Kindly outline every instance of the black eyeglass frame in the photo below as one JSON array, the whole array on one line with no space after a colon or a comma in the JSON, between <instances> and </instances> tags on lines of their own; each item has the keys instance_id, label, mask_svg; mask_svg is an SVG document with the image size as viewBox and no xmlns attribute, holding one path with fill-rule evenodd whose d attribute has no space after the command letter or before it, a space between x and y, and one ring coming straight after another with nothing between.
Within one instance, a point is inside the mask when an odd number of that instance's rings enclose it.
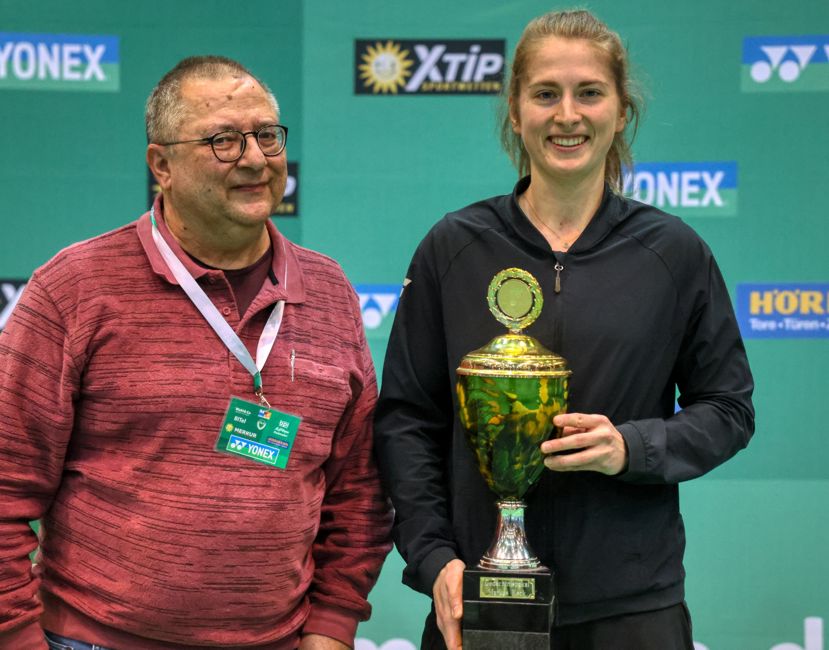
<instances>
[{"instance_id":1,"label":"black eyeglass frame","mask_svg":"<svg viewBox=\"0 0 829 650\"><path fill-rule=\"evenodd\" d=\"M284 151L287 144L288 130L287 126L279 124L269 124L252 131L244 132L233 129L227 129L207 137L188 140L163 143L156 143L162 146L168 146L189 143L194 143L209 144L214 155L220 162L235 162L243 156L246 150L247 142L247 136L254 135L256 139L257 144L265 157L274 157L279 155ZM238 156L229 160L221 158L216 151L214 144L215 139L227 133L235 133L242 136L241 147ZM274 153L266 153L259 141L259 134L266 129L275 129L283 131L282 145L278 151Z\"/></svg>"}]
</instances>

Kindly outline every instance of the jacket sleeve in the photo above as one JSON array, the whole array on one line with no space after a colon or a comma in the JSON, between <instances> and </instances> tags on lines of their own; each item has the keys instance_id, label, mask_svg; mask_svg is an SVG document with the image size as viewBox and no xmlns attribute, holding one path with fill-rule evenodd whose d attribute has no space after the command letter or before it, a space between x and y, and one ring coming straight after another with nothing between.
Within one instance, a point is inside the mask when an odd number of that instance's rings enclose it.
<instances>
[{"instance_id":1,"label":"jacket sleeve","mask_svg":"<svg viewBox=\"0 0 829 650\"><path fill-rule=\"evenodd\" d=\"M441 568L457 555L450 515L446 470L452 438L453 410L438 273L430 261L428 236L418 249L410 266L398 306L386 354L381 391L375 421L375 443L382 476L395 508L394 540L406 564L403 574L403 583L431 597L433 584Z\"/></svg>"},{"instance_id":2,"label":"jacket sleeve","mask_svg":"<svg viewBox=\"0 0 829 650\"><path fill-rule=\"evenodd\" d=\"M705 246L709 258L700 262L703 270L695 288L687 293L695 297L674 368L674 376L679 393L678 402L680 410L668 419L646 419L631 421L617 426L626 441L629 453L628 470L618 478L631 482L654 483L675 483L699 477L727 460L747 445L754 431L754 411L751 397L754 385L747 357L725 283L713 257Z\"/></svg>"},{"instance_id":3,"label":"jacket sleeve","mask_svg":"<svg viewBox=\"0 0 829 650\"><path fill-rule=\"evenodd\" d=\"M23 650L47 648L38 621L43 610L37 594L39 581L33 574L29 554L37 548L37 539L28 522L41 518L48 508L60 482L64 459L72 428L78 373L70 351L71 344L61 315L35 273L0 336L0 647L14 647Z\"/></svg>"},{"instance_id":4,"label":"jacket sleeve","mask_svg":"<svg viewBox=\"0 0 829 650\"><path fill-rule=\"evenodd\" d=\"M322 504L319 529L313 548L315 570L310 590L311 612L303 628L303 634L319 634L331 637L353 646L358 621L368 619L371 611L367 596L377 579L384 560L390 549L391 507L381 485L373 455L372 418L377 398L376 380L371 356L363 331L358 299L351 290L352 319L358 346L357 372L352 373L350 380L353 398L335 430L330 457L324 466L326 489Z\"/></svg>"}]
</instances>

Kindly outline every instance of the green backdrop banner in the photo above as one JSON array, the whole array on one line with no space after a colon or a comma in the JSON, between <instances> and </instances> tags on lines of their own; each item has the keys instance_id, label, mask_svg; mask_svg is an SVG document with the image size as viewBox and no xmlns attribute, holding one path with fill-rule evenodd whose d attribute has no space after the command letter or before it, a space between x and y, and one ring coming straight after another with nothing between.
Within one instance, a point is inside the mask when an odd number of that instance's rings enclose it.
<instances>
[{"instance_id":1,"label":"green backdrop banner","mask_svg":"<svg viewBox=\"0 0 829 650\"><path fill-rule=\"evenodd\" d=\"M151 189L144 160L143 104L154 83L183 56L211 53L235 57L260 75L279 96L283 122L290 126L291 193L276 223L291 239L340 260L360 295L366 327L379 373L401 281L416 243L444 213L481 198L510 191L517 176L497 144L496 119L501 73L527 20L554 7L541 1L421 0L417 2L310 0L253 0L234 11L218 0L149 1L125 4L94 0L0 0L0 122L5 130L0 161L0 329L32 271L66 245L124 224L145 210ZM827 115L829 84L829 3L812 1L758 3L753 0L677 2L595 0L587 6L622 34L647 99L647 110L634 146L636 165L627 172L626 192L681 216L711 244L730 287L756 378L757 434L748 449L710 475L681 487L688 539L688 595L698 650L824 650L829 616L829 430L819 404L829 390L829 282L827 212L821 197L829 169ZM359 628L358 650L410 650L416 647L429 600L401 586L402 559L392 553L372 595L374 618Z\"/></svg>"}]
</instances>

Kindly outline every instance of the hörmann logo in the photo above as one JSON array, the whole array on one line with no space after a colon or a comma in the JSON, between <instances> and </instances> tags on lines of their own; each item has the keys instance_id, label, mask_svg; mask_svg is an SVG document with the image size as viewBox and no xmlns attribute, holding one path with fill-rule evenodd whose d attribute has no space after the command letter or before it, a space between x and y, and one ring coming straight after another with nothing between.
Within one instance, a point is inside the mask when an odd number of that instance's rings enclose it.
<instances>
[{"instance_id":1,"label":"h\u00f6rmann logo","mask_svg":"<svg viewBox=\"0 0 829 650\"><path fill-rule=\"evenodd\" d=\"M741 81L741 90L748 92L829 91L829 34L806 36L778 36L746 37L743 42Z\"/></svg>"},{"instance_id":2,"label":"h\u00f6rmann logo","mask_svg":"<svg viewBox=\"0 0 829 650\"><path fill-rule=\"evenodd\" d=\"M733 216L737 214L737 163L733 161L719 162L659 162L637 163L632 172L626 171L624 175L624 192L633 198L667 211L685 216Z\"/></svg>"},{"instance_id":3,"label":"h\u00f6rmann logo","mask_svg":"<svg viewBox=\"0 0 829 650\"><path fill-rule=\"evenodd\" d=\"M372 39L368 40L355 40L355 63L354 80L355 94L382 95L411 94L430 95L496 94L501 91L505 56L505 39L471 40L422 40Z\"/></svg>"},{"instance_id":4,"label":"h\u00f6rmann logo","mask_svg":"<svg viewBox=\"0 0 829 650\"><path fill-rule=\"evenodd\" d=\"M388 284L364 284L355 286L355 291L358 293L364 326L368 330L377 330L388 321L391 314L396 309L400 293L400 285Z\"/></svg>"},{"instance_id":5,"label":"h\u00f6rmann logo","mask_svg":"<svg viewBox=\"0 0 829 650\"><path fill-rule=\"evenodd\" d=\"M120 84L119 38L115 36L27 33L0 32L0 89L27 90L61 90L118 91Z\"/></svg>"},{"instance_id":6,"label":"h\u00f6rmann logo","mask_svg":"<svg viewBox=\"0 0 829 650\"><path fill-rule=\"evenodd\" d=\"M26 286L27 280L11 279L2 279L0 282L0 331L3 330L13 310L21 296Z\"/></svg>"},{"instance_id":7,"label":"h\u00f6rmann logo","mask_svg":"<svg viewBox=\"0 0 829 650\"><path fill-rule=\"evenodd\" d=\"M822 338L829 337L829 283L782 283L780 284L741 284L737 286L737 316L744 338Z\"/></svg>"}]
</instances>

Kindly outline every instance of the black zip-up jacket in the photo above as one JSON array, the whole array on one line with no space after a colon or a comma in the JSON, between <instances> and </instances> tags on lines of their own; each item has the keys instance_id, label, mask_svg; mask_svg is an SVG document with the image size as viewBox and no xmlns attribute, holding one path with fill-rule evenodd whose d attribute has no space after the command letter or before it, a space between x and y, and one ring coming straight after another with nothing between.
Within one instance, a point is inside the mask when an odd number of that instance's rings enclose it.
<instances>
[{"instance_id":1,"label":"black zip-up jacket","mask_svg":"<svg viewBox=\"0 0 829 650\"><path fill-rule=\"evenodd\" d=\"M704 474L746 446L753 432L752 377L724 281L708 246L679 219L647 205L618 196L607 188L598 212L567 253L554 252L521 211L516 199L530 184L525 177L512 194L491 198L450 214L435 225L417 249L409 269L388 346L375 424L375 444L381 470L396 509L395 542L407 564L402 581L429 596L439 570L454 557L474 566L494 537L495 499L479 473L456 414L455 371L462 357L506 330L489 314L486 289L495 274L508 267L521 267L539 279L545 299L541 316L526 332L566 359L571 369L569 411L605 414L623 435L630 455L627 471L612 477L593 472L556 473L546 470L527 498L526 523L529 542L544 564L555 569L558 594L557 626L670 606L684 600L684 529L678 501L678 483Z\"/></svg>"}]
</instances>

